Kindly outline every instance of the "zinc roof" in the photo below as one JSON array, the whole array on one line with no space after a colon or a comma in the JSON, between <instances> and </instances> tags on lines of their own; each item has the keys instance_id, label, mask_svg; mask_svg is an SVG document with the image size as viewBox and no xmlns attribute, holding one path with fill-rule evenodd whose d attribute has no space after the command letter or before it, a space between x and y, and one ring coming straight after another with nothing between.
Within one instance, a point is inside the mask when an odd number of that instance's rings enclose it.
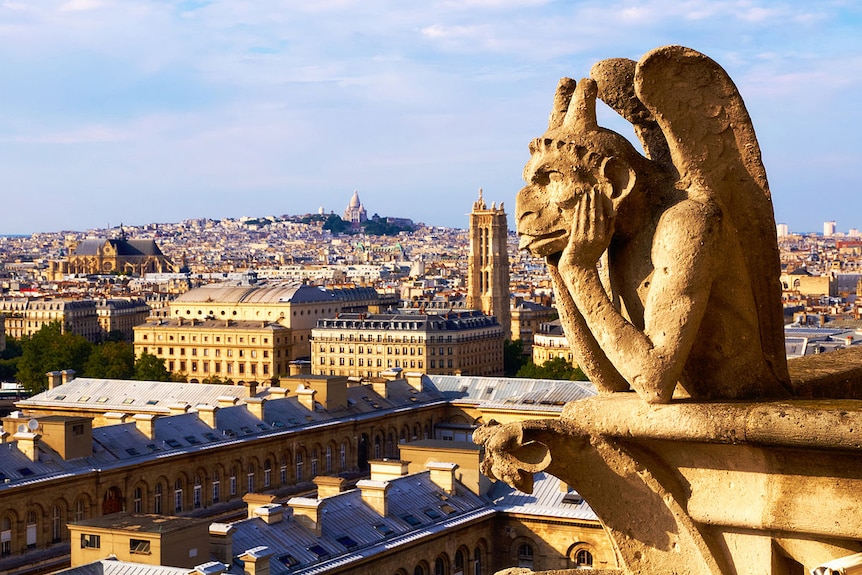
<instances>
[{"instance_id":1,"label":"zinc roof","mask_svg":"<svg viewBox=\"0 0 862 575\"><path fill-rule=\"evenodd\" d=\"M560 491L560 480L544 472L534 474L534 489L532 494L526 494L500 481L495 483L488 495L496 509L503 512L550 517L598 521L597 516L585 501L574 490L568 489L564 491Z\"/></svg>"}]
</instances>

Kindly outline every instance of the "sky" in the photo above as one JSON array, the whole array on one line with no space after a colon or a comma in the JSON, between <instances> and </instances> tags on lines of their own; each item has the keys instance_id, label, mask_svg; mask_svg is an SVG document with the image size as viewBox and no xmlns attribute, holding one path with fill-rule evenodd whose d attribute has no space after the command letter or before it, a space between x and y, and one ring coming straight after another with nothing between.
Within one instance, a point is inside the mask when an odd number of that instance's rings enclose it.
<instances>
[{"instance_id":1,"label":"sky","mask_svg":"<svg viewBox=\"0 0 862 575\"><path fill-rule=\"evenodd\" d=\"M0 0L0 234L23 234L214 218L331 212L341 214L356 189L369 214L406 217L432 225L466 228L468 212L481 186L486 202L505 202L510 224L530 141L544 132L558 78L587 76L593 62L610 57L639 58L654 47L679 43L703 52L724 66L739 88L755 126L772 191L777 222L787 223L792 231L821 231L825 220L835 220L839 231L862 227L862 191L854 176L862 167L862 5L857 0L811 2L751 0L548 1L544 0L324 0L280 1ZM600 110L600 122L630 137L631 129L608 110Z\"/></svg>"}]
</instances>

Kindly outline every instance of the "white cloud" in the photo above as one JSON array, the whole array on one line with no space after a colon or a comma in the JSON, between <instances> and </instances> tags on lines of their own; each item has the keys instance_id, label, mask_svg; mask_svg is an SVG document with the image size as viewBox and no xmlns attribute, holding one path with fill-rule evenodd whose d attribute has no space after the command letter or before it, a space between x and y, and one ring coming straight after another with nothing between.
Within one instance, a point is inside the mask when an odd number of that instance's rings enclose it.
<instances>
[{"instance_id":1,"label":"white cloud","mask_svg":"<svg viewBox=\"0 0 862 575\"><path fill-rule=\"evenodd\" d=\"M70 0L59 7L60 11L70 11L74 12L81 11L88 11L96 9L104 5L98 0Z\"/></svg>"}]
</instances>

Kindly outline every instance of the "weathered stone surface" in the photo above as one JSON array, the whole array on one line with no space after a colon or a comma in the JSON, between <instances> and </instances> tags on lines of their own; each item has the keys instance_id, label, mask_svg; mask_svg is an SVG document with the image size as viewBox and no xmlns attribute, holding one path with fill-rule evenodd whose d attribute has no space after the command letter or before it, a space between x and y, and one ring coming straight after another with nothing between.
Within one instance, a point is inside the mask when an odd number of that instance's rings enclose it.
<instances>
[{"instance_id":1,"label":"weathered stone surface","mask_svg":"<svg viewBox=\"0 0 862 575\"><path fill-rule=\"evenodd\" d=\"M522 247L548 260L563 327L581 366L602 393L633 389L649 403L668 403L676 390L696 399L789 397L790 389L784 349L778 254L770 195L753 128L741 97L725 71L708 57L684 47L668 46L650 52L638 62L620 59L602 61L592 68L593 78L560 80L547 132L530 144L531 158L523 171L527 185L518 194L515 213ZM648 156L641 154L621 135L597 125L595 109L597 96L632 122Z\"/></svg>"},{"instance_id":2,"label":"weathered stone surface","mask_svg":"<svg viewBox=\"0 0 862 575\"><path fill-rule=\"evenodd\" d=\"M547 132L530 144L531 158L523 172L527 186L518 193L516 214L522 247L547 259L566 336L582 367L603 395L568 404L559 419L482 426L473 437L487 449L482 471L529 493L534 472L546 470L575 488L593 508L611 536L623 574L795 574L862 549L862 400L862 356L861 348L789 362L785 360L777 246L768 185L750 119L732 81L716 63L691 49L672 46L653 50L636 63L625 59L603 60L579 83L564 78L558 87ZM596 125L595 108L597 96L632 123L647 155L637 152L622 136Z\"/></svg>"}]
</instances>

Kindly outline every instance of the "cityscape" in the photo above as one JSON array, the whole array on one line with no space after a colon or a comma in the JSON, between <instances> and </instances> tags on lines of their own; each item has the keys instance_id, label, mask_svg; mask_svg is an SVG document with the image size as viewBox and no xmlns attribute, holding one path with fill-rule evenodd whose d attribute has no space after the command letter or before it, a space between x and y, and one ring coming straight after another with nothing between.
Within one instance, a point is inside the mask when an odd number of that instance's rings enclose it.
<instances>
[{"instance_id":1,"label":"cityscape","mask_svg":"<svg viewBox=\"0 0 862 575\"><path fill-rule=\"evenodd\" d=\"M565 403L596 394L577 366L561 328L545 263L518 249L503 203L489 202L480 188L463 229L430 226L403 218L371 215L355 190L343 210L297 215L247 217L5 237L0 245L0 335L5 411L0 459L0 568L9 573L39 573L97 565L106 574L124 563L153 565L154 573L355 573L373 569L405 574L490 573L513 566L541 570L578 567L617 568L617 559L597 517L577 493L548 474L538 472L531 497L483 475L481 448L471 442L472 432L483 423L559 417ZM787 357L813 355L857 345L862 339L862 238L856 228L840 233L835 222L825 222L822 234L795 234L779 223ZM33 352L56 343L69 349L87 348L88 358Z\"/></svg>"}]
</instances>

